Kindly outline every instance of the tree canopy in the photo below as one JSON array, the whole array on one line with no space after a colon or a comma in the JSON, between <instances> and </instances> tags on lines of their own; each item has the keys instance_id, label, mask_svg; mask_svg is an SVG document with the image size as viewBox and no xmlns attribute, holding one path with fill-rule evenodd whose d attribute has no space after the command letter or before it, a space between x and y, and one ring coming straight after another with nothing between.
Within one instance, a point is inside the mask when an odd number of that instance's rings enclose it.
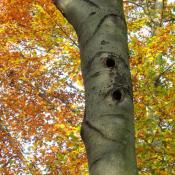
<instances>
[{"instance_id":1,"label":"tree canopy","mask_svg":"<svg viewBox=\"0 0 175 175\"><path fill-rule=\"evenodd\" d=\"M51 1L45 0L1 0L0 5L0 174L4 175L11 174L33 174L74 175L80 174L84 175L88 174L87 167L87 161L85 151L79 132L84 110L84 91L80 67L79 48L76 34L71 26L57 9ZM175 79L174 75L175 67L175 1L171 0L154 1L150 0L133 0L127 1L123 0L128 30L128 37L130 56L130 64L132 76L134 94L136 137L136 145L138 169L140 175L171 175L175 174L175 154L174 150L175 146L175 100L174 89Z\"/></svg>"}]
</instances>

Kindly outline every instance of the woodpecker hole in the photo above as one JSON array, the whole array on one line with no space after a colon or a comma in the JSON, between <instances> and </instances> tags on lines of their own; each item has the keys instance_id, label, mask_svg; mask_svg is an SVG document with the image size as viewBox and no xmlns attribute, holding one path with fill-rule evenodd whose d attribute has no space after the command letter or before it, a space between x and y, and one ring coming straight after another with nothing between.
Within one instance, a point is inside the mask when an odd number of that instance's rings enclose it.
<instances>
[{"instance_id":1,"label":"woodpecker hole","mask_svg":"<svg viewBox=\"0 0 175 175\"><path fill-rule=\"evenodd\" d=\"M121 101L122 97L122 93L120 89L118 89L114 91L112 95L113 99L119 101Z\"/></svg>"},{"instance_id":2,"label":"woodpecker hole","mask_svg":"<svg viewBox=\"0 0 175 175\"><path fill-rule=\"evenodd\" d=\"M106 66L109 68L113 68L115 65L115 60L111 58L107 58L106 61Z\"/></svg>"}]
</instances>

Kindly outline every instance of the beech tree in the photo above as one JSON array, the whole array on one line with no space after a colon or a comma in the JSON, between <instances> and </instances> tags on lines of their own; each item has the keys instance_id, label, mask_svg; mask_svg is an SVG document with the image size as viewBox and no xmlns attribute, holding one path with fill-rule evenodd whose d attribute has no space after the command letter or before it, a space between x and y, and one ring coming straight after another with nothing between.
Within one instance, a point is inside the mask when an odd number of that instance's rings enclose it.
<instances>
[{"instance_id":1,"label":"beech tree","mask_svg":"<svg viewBox=\"0 0 175 175\"><path fill-rule=\"evenodd\" d=\"M95 115L100 107L103 111L110 109L110 114L113 108L116 102L116 113L127 112L123 105L126 100L127 92L122 86L128 80L119 79L127 72L121 61L124 53L123 46L127 46L124 36L123 30L117 15L120 10L119 6L113 7L115 11L111 11L109 16L105 10L106 16L101 15L104 8L109 9L104 0L102 9L100 1L95 0L96 8L93 4L89 6L89 2L81 0L79 11L83 8L88 20L94 21L93 27L83 27L81 31L86 31L92 40L87 38L86 47L78 43L78 39L74 29L66 19L68 16L63 7L57 5L60 10L53 4L53 0L1 0L0 5L0 175L6 175L11 174L16 175L20 174L27 175L44 175L48 174L57 175L88 175L87 156L80 134L81 125L84 114L85 100L81 70L79 49L81 45L81 60L94 58L88 72L83 75L86 79L86 101L88 102L95 96L94 105L86 106L87 116L92 116L84 126L84 140L90 141L96 133L95 147L85 142L89 151L92 156L100 155L92 165L92 169L101 164L107 159L109 160L103 167L115 164L115 159L110 163L110 155L106 153L111 151L111 155L116 156L112 151L121 155L125 148L122 144L117 144L118 134L115 140L107 139L104 145L99 138L111 138L113 133L106 135L106 131L113 127L103 114L96 114L97 118L105 119L105 130L102 125L98 126L97 121L103 122L99 119L95 121L90 109L96 110ZM135 126L135 139L138 175L175 175L174 165L175 159L175 122L174 94L175 90L175 56L175 0L128 0L123 0L124 10L128 31L129 60L131 71L133 87L133 95ZM118 119L115 125L121 124L115 133L122 130L122 120ZM110 78L114 84L106 90L106 84ZM88 17L89 9L94 9L90 17ZM80 19L85 23L84 13ZM98 143L102 153L97 151ZM80 1L72 0L71 3L76 3ZM87 54L93 55L87 59ZM120 76L117 70L122 70ZM102 84L101 88L105 87L101 90L98 84ZM110 108L104 103L111 104ZM82 56L85 49L86 56ZM111 77L116 76L116 81ZM117 88L121 82L121 88ZM106 115L110 119L112 115ZM106 144L109 148L106 152ZM106 154L103 157L103 149ZM73 15L79 14L74 11ZM96 25L95 19L99 20ZM114 49L111 42L115 44ZM111 73L109 78L107 72ZM95 49L98 53L96 57ZM97 75L95 70L99 70ZM97 98L101 98L97 103ZM86 65L85 61L81 63Z\"/></svg>"},{"instance_id":2,"label":"beech tree","mask_svg":"<svg viewBox=\"0 0 175 175\"><path fill-rule=\"evenodd\" d=\"M132 86L128 59L127 28L123 11L123 0L98 0L94 1L88 0L56 0L55 3L58 8L73 26L78 36L79 42L82 72L85 89L85 115L82 124L81 135L85 145L88 158L89 168L90 175L133 175L137 174L134 143L133 104Z\"/></svg>"}]
</instances>

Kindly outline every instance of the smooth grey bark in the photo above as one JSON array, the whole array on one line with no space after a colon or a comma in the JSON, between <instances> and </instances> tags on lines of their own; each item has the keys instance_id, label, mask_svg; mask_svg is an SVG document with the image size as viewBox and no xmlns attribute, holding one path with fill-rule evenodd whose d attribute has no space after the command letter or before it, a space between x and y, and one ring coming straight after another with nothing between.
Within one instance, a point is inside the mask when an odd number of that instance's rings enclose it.
<instances>
[{"instance_id":1,"label":"smooth grey bark","mask_svg":"<svg viewBox=\"0 0 175 175\"><path fill-rule=\"evenodd\" d=\"M136 175L137 173L135 154L134 135L132 89L128 57L127 30L123 10L123 4L122 0L56 0L55 3L57 7L74 27L77 33L79 40L81 60L81 65L85 88L85 97L86 103L85 116L82 125L81 135L86 148L88 159L90 175Z\"/></svg>"}]
</instances>

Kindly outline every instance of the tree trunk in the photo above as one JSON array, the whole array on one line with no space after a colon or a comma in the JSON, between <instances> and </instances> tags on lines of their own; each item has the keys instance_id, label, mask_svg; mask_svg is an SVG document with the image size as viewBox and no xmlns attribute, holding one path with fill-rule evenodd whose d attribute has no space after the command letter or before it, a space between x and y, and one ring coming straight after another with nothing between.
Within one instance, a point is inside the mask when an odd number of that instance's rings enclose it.
<instances>
[{"instance_id":1,"label":"tree trunk","mask_svg":"<svg viewBox=\"0 0 175 175\"><path fill-rule=\"evenodd\" d=\"M131 81L128 58L127 33L127 29L123 11L123 4L122 0L56 0L55 3L58 8L73 26L77 33L79 40L81 59L81 65L85 88L86 107L84 121L83 119L81 134L83 140L86 148L88 159L90 175L136 175L137 173L135 155L134 136L133 111L132 88Z\"/></svg>"}]
</instances>

